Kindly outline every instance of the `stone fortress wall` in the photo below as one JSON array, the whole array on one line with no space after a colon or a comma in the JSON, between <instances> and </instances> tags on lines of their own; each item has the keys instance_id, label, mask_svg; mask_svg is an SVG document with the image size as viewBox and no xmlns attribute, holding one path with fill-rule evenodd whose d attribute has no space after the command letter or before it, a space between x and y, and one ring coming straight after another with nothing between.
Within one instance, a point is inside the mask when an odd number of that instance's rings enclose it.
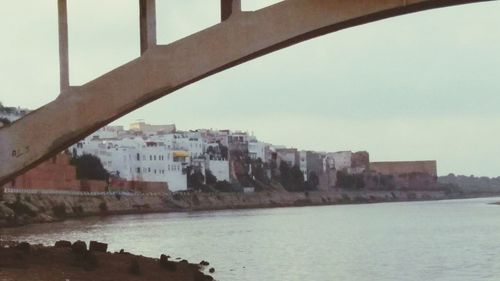
<instances>
[{"instance_id":1,"label":"stone fortress wall","mask_svg":"<svg viewBox=\"0 0 500 281\"><path fill-rule=\"evenodd\" d=\"M437 177L437 161L393 161L391 162L370 162L370 170L382 174L389 174L398 175L416 173L427 174L433 177Z\"/></svg>"}]
</instances>

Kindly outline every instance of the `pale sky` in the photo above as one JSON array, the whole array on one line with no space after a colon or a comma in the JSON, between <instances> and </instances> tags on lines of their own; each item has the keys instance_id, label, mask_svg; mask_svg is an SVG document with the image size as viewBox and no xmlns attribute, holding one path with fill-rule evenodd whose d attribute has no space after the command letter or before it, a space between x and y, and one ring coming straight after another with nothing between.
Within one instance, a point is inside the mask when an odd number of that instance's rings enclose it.
<instances>
[{"instance_id":1,"label":"pale sky","mask_svg":"<svg viewBox=\"0 0 500 281\"><path fill-rule=\"evenodd\" d=\"M202 80L131 113L113 123L125 125L140 118L154 124L175 123L179 129L216 128L242 129L254 133L260 140L305 149L323 151L368 150L372 161L437 159L439 175L452 173L469 175L500 176L500 0L428 11L389 19L329 34L273 53ZM0 33L2 37L0 48L0 100L5 105L35 109L53 100L58 94L57 0L35 0L13 1L1 0ZM138 0L69 0L69 12L71 81L73 85L83 84L139 56ZM157 0L158 43L166 44L219 22L219 0ZM254 10L276 1L243 0L244 10Z\"/></svg>"}]
</instances>

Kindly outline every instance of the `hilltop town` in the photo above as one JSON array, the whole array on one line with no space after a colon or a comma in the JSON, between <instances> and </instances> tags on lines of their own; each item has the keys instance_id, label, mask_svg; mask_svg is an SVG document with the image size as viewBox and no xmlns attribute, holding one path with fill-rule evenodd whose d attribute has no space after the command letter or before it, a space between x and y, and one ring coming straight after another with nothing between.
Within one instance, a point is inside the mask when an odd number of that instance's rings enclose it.
<instances>
[{"instance_id":1,"label":"hilltop town","mask_svg":"<svg viewBox=\"0 0 500 281\"><path fill-rule=\"evenodd\" d=\"M335 151L331 152L309 151L268 143L245 131L212 129L180 130L173 124L153 125L140 120L127 126L105 126L56 155L14 179L0 189L0 225L9 226L35 222L48 222L65 218L93 215L145 212L162 212L192 210L294 206L439 199L497 195L500 189L494 180L484 188L469 188L480 179L449 176L438 178L436 160L415 161L371 162L368 151ZM10 126L30 110L2 107L0 111L0 126Z\"/></svg>"},{"instance_id":2,"label":"hilltop town","mask_svg":"<svg viewBox=\"0 0 500 281\"><path fill-rule=\"evenodd\" d=\"M443 184L438 183L436 160L418 161L370 162L369 152L335 151L331 152L306 151L266 142L245 131L219 130L213 129L179 130L174 124L154 125L139 120L130 124L127 129L123 126L105 126L70 147L65 151L12 181L3 187L13 189L35 189L98 192L113 192L159 193L197 191L212 192L298 191L361 190L434 190L457 189L457 184L444 177ZM0 126L8 125L31 111L17 107L5 107L0 104Z\"/></svg>"},{"instance_id":3,"label":"hilltop town","mask_svg":"<svg viewBox=\"0 0 500 281\"><path fill-rule=\"evenodd\" d=\"M178 130L174 124L164 125L152 125L142 121L131 123L127 130L122 126L105 126L72 146L67 151L11 182L8 188L83 190L93 192L116 191L145 192L177 192L190 190L212 192L249 192L280 189L288 191L303 191L326 190L338 188L346 189L391 190L397 189L426 190L439 188L437 184L436 161L384 162L369 162L369 152L364 151L356 152L346 151L328 152L306 151L268 143L260 140L255 136L243 131L204 129L186 131ZM99 162L94 165L104 167L103 175L83 175L85 171L78 161L93 156ZM72 178L71 168L66 167L71 161L76 167L76 178ZM57 177L70 176L61 181L57 182ZM88 180L83 184L76 179ZM98 179L107 182L99 184Z\"/></svg>"}]
</instances>

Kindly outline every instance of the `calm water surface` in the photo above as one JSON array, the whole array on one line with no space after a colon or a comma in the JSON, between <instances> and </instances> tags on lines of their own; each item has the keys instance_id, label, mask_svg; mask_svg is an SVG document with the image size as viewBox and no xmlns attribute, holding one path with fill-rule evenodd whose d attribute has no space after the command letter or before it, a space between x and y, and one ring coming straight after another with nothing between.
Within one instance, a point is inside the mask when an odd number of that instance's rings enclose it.
<instances>
[{"instance_id":1,"label":"calm water surface","mask_svg":"<svg viewBox=\"0 0 500 281\"><path fill-rule=\"evenodd\" d=\"M207 259L216 269L215 278L219 280L334 280L409 280L413 281L432 280L500 280L500 206L487 204L500 200L500 198L422 202L292 208L140 215L97 218L42 225L35 225L14 229L0 230L0 240L16 239L47 244L51 244L60 239L73 240L95 240L108 242L112 251L123 249L146 256L157 257L162 253L196 262Z\"/></svg>"}]
</instances>

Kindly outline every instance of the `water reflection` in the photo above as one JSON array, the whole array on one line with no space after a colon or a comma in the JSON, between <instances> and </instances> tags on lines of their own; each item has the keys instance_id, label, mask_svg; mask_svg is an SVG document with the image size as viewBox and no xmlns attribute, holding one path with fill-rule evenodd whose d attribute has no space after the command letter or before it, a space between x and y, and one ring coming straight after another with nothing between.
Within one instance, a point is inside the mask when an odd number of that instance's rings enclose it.
<instances>
[{"instance_id":1,"label":"water reflection","mask_svg":"<svg viewBox=\"0 0 500 281\"><path fill-rule=\"evenodd\" d=\"M500 198L380 204L220 211L210 212L133 215L114 217L100 217L0 230L1 240L18 239L38 243L51 244L60 239L75 240L98 240L110 243L110 251L116 251L122 248L143 255L157 257L162 253L196 262L207 259L217 269L215 277L221 280L419 280L493 280L500 275L500 260L497 249L500 244L500 206L487 204Z\"/></svg>"}]
</instances>

